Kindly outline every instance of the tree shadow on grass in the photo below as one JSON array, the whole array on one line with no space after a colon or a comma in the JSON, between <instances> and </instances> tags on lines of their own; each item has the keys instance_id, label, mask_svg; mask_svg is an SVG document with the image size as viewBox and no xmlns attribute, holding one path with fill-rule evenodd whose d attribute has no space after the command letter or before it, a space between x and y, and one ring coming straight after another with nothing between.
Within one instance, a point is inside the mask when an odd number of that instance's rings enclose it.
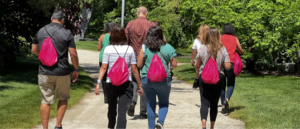
<instances>
[{"instance_id":1,"label":"tree shadow on grass","mask_svg":"<svg viewBox=\"0 0 300 129\"><path fill-rule=\"evenodd\" d=\"M14 87L12 87L4 85L5 86L1 85L0 86L0 92L5 90L14 89Z\"/></svg>"},{"instance_id":2,"label":"tree shadow on grass","mask_svg":"<svg viewBox=\"0 0 300 129\"><path fill-rule=\"evenodd\" d=\"M38 82L38 73L39 61L36 59L31 58L28 58L24 59L18 59L16 63L9 68L5 69L0 75L0 82L4 82L2 83L9 82L15 82L28 83L37 84Z\"/></svg>"},{"instance_id":3,"label":"tree shadow on grass","mask_svg":"<svg viewBox=\"0 0 300 129\"><path fill-rule=\"evenodd\" d=\"M179 72L187 72L194 73L195 72L195 68L186 68L184 69L176 71Z\"/></svg>"},{"instance_id":4,"label":"tree shadow on grass","mask_svg":"<svg viewBox=\"0 0 300 129\"><path fill-rule=\"evenodd\" d=\"M233 112L236 111L240 110L246 107L244 106L237 106L233 107L229 107L231 108L228 110L227 109L228 115Z\"/></svg>"},{"instance_id":5,"label":"tree shadow on grass","mask_svg":"<svg viewBox=\"0 0 300 129\"><path fill-rule=\"evenodd\" d=\"M71 83L71 89L74 90L79 89L77 88L81 89L85 89L89 91L92 89L90 88L94 86L94 81L87 75L81 75L77 78L79 79L74 83ZM83 72L83 69L80 69L80 72Z\"/></svg>"}]
</instances>

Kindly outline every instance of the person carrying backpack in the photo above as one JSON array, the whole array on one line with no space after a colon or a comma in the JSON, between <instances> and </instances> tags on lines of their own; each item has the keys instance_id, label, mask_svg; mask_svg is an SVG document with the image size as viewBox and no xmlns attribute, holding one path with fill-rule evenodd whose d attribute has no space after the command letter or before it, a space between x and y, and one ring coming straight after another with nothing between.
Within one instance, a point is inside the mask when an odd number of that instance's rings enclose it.
<instances>
[{"instance_id":1,"label":"person carrying backpack","mask_svg":"<svg viewBox=\"0 0 300 129\"><path fill-rule=\"evenodd\" d=\"M229 23L228 23L224 25L223 29L223 33L224 33L221 37L221 41L225 48L226 48L230 58L231 65L231 69L229 70L225 70L225 77L226 77L221 94L221 97L222 109L221 113L224 114L226 113L225 109L229 109L229 105L228 103L233 93L235 85L235 80L236 76L234 72L235 64L235 54L237 50L238 50L240 54L243 54L243 50L241 46L239 41L235 35L235 31L233 26ZM227 80L227 89L226 98L225 100L226 85L226 78Z\"/></svg>"},{"instance_id":2,"label":"person carrying backpack","mask_svg":"<svg viewBox=\"0 0 300 129\"><path fill-rule=\"evenodd\" d=\"M113 28L109 39L110 45L105 48L103 54L102 65L99 71L99 75L96 86L95 90L95 94L98 95L100 94L99 89L102 81L106 81L107 85L106 84L106 89L108 104L108 128L115 128L117 113L118 117L116 128L126 128L127 119L126 118L126 114L128 109L128 105L130 104L132 98L133 92L133 88L131 82L132 80L131 73L133 74L139 86L138 91L139 89L142 96L143 94L143 90L141 86L141 82L139 76L138 70L136 66L136 59L134 51L132 47L128 45L125 33L125 29L121 26L117 26ZM107 71L108 75L106 80L102 80L104 75ZM117 111L118 108L118 113Z\"/></svg>"},{"instance_id":3,"label":"person carrying backpack","mask_svg":"<svg viewBox=\"0 0 300 129\"><path fill-rule=\"evenodd\" d=\"M32 53L39 56L40 63L39 67L38 78L38 83L40 88L41 94L41 98L40 115L42 122L43 128L47 129L49 120L50 112L50 105L54 103L56 98L60 99L57 106L57 117L55 129L62 129L62 121L67 108L68 103L68 99L70 99L70 93L71 77L73 80L73 84L78 78L79 73L78 58L74 38L70 30L64 28L64 24L66 16L66 12L58 8L53 13L51 19L51 23L45 26L39 30L33 40L32 47ZM69 64L69 58L68 53L70 53L71 60L74 67L75 68L72 73L72 76L70 76L71 72L71 68Z\"/></svg>"},{"instance_id":4,"label":"person carrying backpack","mask_svg":"<svg viewBox=\"0 0 300 129\"><path fill-rule=\"evenodd\" d=\"M109 44L109 40L110 34L112 30L115 26L115 23L113 22L107 22L105 25L103 32L103 33L98 40L98 44L97 48L99 52L100 50L99 59L99 63L100 69L102 65L102 61L104 50ZM104 97L104 103L108 103L107 100L106 89L105 91L106 87L106 82L104 81L102 81L102 85L101 83L103 89ZM106 79L107 77L107 73L105 73L103 79Z\"/></svg>"},{"instance_id":5,"label":"person carrying backpack","mask_svg":"<svg viewBox=\"0 0 300 129\"><path fill-rule=\"evenodd\" d=\"M208 112L208 108L210 107L210 113L211 129L213 129L216 119L218 111L218 103L222 88L225 82L224 77L224 69L230 69L230 60L227 52L225 48L220 41L220 31L216 28L212 28L204 30L208 31L202 43L205 45L200 46L199 51L197 55L197 60L195 69L196 71L196 78L199 78L199 85L201 100L201 105L200 112L202 124L202 129L206 129L206 124Z\"/></svg>"},{"instance_id":6,"label":"person carrying backpack","mask_svg":"<svg viewBox=\"0 0 300 129\"><path fill-rule=\"evenodd\" d=\"M137 66L142 67L141 76L142 80L142 84L146 97L147 106L148 122L149 129L153 129L155 128L162 129L168 111L169 101L169 97L171 88L171 84L170 80L171 75L169 67L169 62L173 68L177 67L177 63L175 58L176 52L174 48L168 43L164 42L162 29L158 26L154 26L149 29L145 42L142 48L138 57L138 61ZM155 121L156 113L155 115L156 101L156 97L157 95L159 102L158 122L155 125Z\"/></svg>"}]
</instances>

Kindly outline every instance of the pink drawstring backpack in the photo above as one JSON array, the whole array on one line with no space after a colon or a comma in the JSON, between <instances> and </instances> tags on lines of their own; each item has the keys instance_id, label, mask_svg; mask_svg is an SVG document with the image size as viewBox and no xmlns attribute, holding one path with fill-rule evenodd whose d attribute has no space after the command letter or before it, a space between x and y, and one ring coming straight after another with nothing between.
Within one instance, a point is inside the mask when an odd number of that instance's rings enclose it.
<instances>
[{"instance_id":1,"label":"pink drawstring backpack","mask_svg":"<svg viewBox=\"0 0 300 129\"><path fill-rule=\"evenodd\" d=\"M202 72L201 77L204 83L211 84L217 84L217 83L219 80L219 76L218 67L216 61L212 58L210 58L204 67L203 71Z\"/></svg>"},{"instance_id":2,"label":"pink drawstring backpack","mask_svg":"<svg viewBox=\"0 0 300 129\"><path fill-rule=\"evenodd\" d=\"M168 76L162 62L160 58L157 54L155 54L152 59L147 75L147 77L150 81L151 82L160 82L162 81ZM160 52L163 57L165 56Z\"/></svg>"},{"instance_id":3,"label":"pink drawstring backpack","mask_svg":"<svg viewBox=\"0 0 300 129\"><path fill-rule=\"evenodd\" d=\"M128 81L129 73L128 67L126 62L124 58L125 58L127 51L129 47L129 45L125 53L124 57L120 57L119 53L118 52L114 46L112 47L114 47L116 51L119 56L119 57L114 64L110 70L107 76L110 78L112 84L116 86L120 86L121 85L127 81Z\"/></svg>"},{"instance_id":4,"label":"pink drawstring backpack","mask_svg":"<svg viewBox=\"0 0 300 129\"><path fill-rule=\"evenodd\" d=\"M57 52L52 41L50 37L48 37L43 41L41 49L39 53L39 56L38 57L42 64L47 66L51 67L55 64L57 63ZM50 36L51 36L46 29L45 27L45 29Z\"/></svg>"},{"instance_id":5,"label":"pink drawstring backpack","mask_svg":"<svg viewBox=\"0 0 300 129\"><path fill-rule=\"evenodd\" d=\"M238 53L236 51L235 55L234 70L235 75L238 76L241 72L243 68L243 64L241 59Z\"/></svg>"}]
</instances>

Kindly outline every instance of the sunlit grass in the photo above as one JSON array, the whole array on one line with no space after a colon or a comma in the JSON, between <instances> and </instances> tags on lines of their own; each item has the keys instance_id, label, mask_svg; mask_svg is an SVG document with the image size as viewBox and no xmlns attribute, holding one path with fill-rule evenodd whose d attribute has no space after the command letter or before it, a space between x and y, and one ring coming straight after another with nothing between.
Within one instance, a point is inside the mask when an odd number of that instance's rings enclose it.
<instances>
[{"instance_id":1,"label":"sunlit grass","mask_svg":"<svg viewBox=\"0 0 300 129\"><path fill-rule=\"evenodd\" d=\"M39 60L30 58L26 58L24 59L18 59L17 63L11 69L6 71L0 75L0 117L0 128L29 128L41 123L39 111L40 106L41 102L41 95L40 90L38 84L38 70ZM93 85L94 84L91 78L81 69L79 73L79 78L77 82L71 84L71 97L69 100L68 107L70 107L78 102L86 92L88 92ZM51 117L55 116L57 111L56 110L58 100L56 100L55 104L51 105Z\"/></svg>"}]
</instances>

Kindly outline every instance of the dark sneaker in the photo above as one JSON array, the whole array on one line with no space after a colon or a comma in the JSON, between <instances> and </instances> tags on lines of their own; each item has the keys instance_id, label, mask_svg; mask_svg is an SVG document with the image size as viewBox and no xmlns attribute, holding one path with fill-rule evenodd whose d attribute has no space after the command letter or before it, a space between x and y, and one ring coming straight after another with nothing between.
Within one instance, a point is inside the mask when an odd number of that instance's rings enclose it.
<instances>
[{"instance_id":1,"label":"dark sneaker","mask_svg":"<svg viewBox=\"0 0 300 129\"><path fill-rule=\"evenodd\" d=\"M226 114L225 108L222 108L221 112L222 114Z\"/></svg>"},{"instance_id":2,"label":"dark sneaker","mask_svg":"<svg viewBox=\"0 0 300 129\"><path fill-rule=\"evenodd\" d=\"M56 127L53 129L63 129L61 124L61 127L54 126Z\"/></svg>"},{"instance_id":3,"label":"dark sneaker","mask_svg":"<svg viewBox=\"0 0 300 129\"><path fill-rule=\"evenodd\" d=\"M227 109L229 109L229 105L227 100L224 100L225 109L229 110Z\"/></svg>"},{"instance_id":4,"label":"dark sneaker","mask_svg":"<svg viewBox=\"0 0 300 129\"><path fill-rule=\"evenodd\" d=\"M132 102L129 106L127 114L132 117L134 116L135 103L134 105Z\"/></svg>"},{"instance_id":5,"label":"dark sneaker","mask_svg":"<svg viewBox=\"0 0 300 129\"><path fill-rule=\"evenodd\" d=\"M147 114L142 113L138 116L140 116L140 119L147 119Z\"/></svg>"},{"instance_id":6,"label":"dark sneaker","mask_svg":"<svg viewBox=\"0 0 300 129\"><path fill-rule=\"evenodd\" d=\"M164 129L162 124L158 122L157 122L155 126L155 129Z\"/></svg>"}]
</instances>

